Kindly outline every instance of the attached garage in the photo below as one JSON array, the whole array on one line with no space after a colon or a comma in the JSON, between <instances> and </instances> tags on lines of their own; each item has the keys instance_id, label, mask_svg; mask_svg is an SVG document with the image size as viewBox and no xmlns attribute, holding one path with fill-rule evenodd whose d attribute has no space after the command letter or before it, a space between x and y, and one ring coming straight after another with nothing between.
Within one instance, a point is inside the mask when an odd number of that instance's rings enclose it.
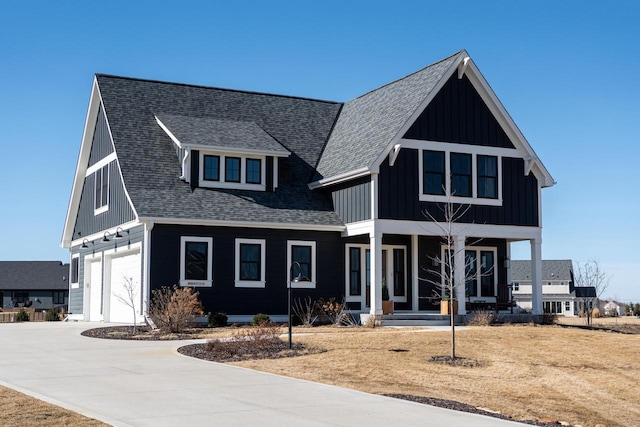
<instances>
[{"instance_id":1,"label":"attached garage","mask_svg":"<svg viewBox=\"0 0 640 427\"><path fill-rule=\"evenodd\" d=\"M135 306L135 311L138 316L141 312L142 283L141 276L142 266L141 259L140 246L126 251L121 251L112 253L105 256L107 271L106 289L109 296L106 302L105 313L105 321L116 323L134 323L132 304Z\"/></svg>"}]
</instances>

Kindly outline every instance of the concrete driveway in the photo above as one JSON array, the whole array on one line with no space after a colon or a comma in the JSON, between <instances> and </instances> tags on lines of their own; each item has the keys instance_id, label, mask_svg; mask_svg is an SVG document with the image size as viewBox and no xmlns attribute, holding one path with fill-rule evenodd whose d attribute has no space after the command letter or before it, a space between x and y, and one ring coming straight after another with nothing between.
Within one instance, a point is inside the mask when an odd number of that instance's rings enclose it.
<instances>
[{"instance_id":1,"label":"concrete driveway","mask_svg":"<svg viewBox=\"0 0 640 427\"><path fill-rule=\"evenodd\" d=\"M463 413L316 383L309 382L181 356L175 350L187 341L155 342L140 342L92 339L80 336L81 331L95 325L78 323L35 322L16 324L0 324L0 383L32 396L116 426L236 425L289 426L392 426L504 426L525 425L472 414Z\"/></svg>"}]
</instances>

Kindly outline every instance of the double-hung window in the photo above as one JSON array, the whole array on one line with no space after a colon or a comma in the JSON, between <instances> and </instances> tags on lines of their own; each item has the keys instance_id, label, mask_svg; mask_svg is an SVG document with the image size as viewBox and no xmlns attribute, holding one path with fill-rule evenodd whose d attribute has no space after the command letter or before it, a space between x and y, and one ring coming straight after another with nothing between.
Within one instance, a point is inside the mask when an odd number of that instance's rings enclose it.
<instances>
[{"instance_id":1,"label":"double-hung window","mask_svg":"<svg viewBox=\"0 0 640 427\"><path fill-rule=\"evenodd\" d=\"M423 150L423 194L444 195L445 193L445 153L440 151Z\"/></svg>"},{"instance_id":2,"label":"double-hung window","mask_svg":"<svg viewBox=\"0 0 640 427\"><path fill-rule=\"evenodd\" d=\"M288 255L287 264L289 267L288 275L289 274L288 280L293 288L316 288L316 242L312 241L287 241L287 251ZM294 279L299 276L303 277L303 281L293 282Z\"/></svg>"},{"instance_id":3,"label":"double-hung window","mask_svg":"<svg viewBox=\"0 0 640 427\"><path fill-rule=\"evenodd\" d=\"M251 184L261 184L261 159L254 159L246 158L246 183Z\"/></svg>"},{"instance_id":4,"label":"double-hung window","mask_svg":"<svg viewBox=\"0 0 640 427\"><path fill-rule=\"evenodd\" d=\"M225 157L225 182L232 182L239 183L241 179L240 180L241 174L241 159L237 157Z\"/></svg>"},{"instance_id":5,"label":"double-hung window","mask_svg":"<svg viewBox=\"0 0 640 427\"><path fill-rule=\"evenodd\" d=\"M477 155L477 197L482 198L487 198L496 199L498 196L498 178L497 157L493 156Z\"/></svg>"},{"instance_id":6,"label":"double-hung window","mask_svg":"<svg viewBox=\"0 0 640 427\"><path fill-rule=\"evenodd\" d=\"M181 241L180 286L205 287L212 286L213 280L213 239L209 237L182 236Z\"/></svg>"},{"instance_id":7,"label":"double-hung window","mask_svg":"<svg viewBox=\"0 0 640 427\"><path fill-rule=\"evenodd\" d=\"M95 171L94 199L94 213L97 214L104 212L108 210L109 194L109 164L107 164Z\"/></svg>"},{"instance_id":8,"label":"double-hung window","mask_svg":"<svg viewBox=\"0 0 640 427\"><path fill-rule=\"evenodd\" d=\"M236 239L235 254L235 287L250 287L261 288L265 287L265 248L266 244L265 240L255 239Z\"/></svg>"},{"instance_id":9,"label":"double-hung window","mask_svg":"<svg viewBox=\"0 0 640 427\"><path fill-rule=\"evenodd\" d=\"M450 153L451 184L450 192L453 196L466 197L472 197L472 185L471 156L470 154L456 153Z\"/></svg>"}]
</instances>

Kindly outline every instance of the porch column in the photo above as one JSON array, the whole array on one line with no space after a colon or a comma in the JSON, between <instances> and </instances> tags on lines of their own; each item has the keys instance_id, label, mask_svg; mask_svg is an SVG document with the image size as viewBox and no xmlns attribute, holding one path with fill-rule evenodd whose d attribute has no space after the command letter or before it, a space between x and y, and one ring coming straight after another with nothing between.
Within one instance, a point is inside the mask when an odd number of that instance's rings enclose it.
<instances>
[{"instance_id":1,"label":"porch column","mask_svg":"<svg viewBox=\"0 0 640 427\"><path fill-rule=\"evenodd\" d=\"M370 278L371 282L370 287L370 314L375 315L382 315L382 233L374 231L370 235Z\"/></svg>"},{"instance_id":2,"label":"porch column","mask_svg":"<svg viewBox=\"0 0 640 427\"><path fill-rule=\"evenodd\" d=\"M419 249L418 242L418 236L414 234L411 237L411 250L412 258L411 262L412 268L411 280L412 288L412 311L416 312L419 311L419 298L418 300L419 292L419 258L418 253Z\"/></svg>"},{"instance_id":3,"label":"porch column","mask_svg":"<svg viewBox=\"0 0 640 427\"><path fill-rule=\"evenodd\" d=\"M532 289L532 315L543 315L542 290L542 271L541 248L541 238L537 238L530 240L531 250L531 267Z\"/></svg>"},{"instance_id":4,"label":"porch column","mask_svg":"<svg viewBox=\"0 0 640 427\"><path fill-rule=\"evenodd\" d=\"M466 292L466 280L465 282L466 271L465 246L466 236L462 235L454 236L454 274L455 294L455 298L458 302L458 314L462 315L466 315L466 300L465 296Z\"/></svg>"}]
</instances>

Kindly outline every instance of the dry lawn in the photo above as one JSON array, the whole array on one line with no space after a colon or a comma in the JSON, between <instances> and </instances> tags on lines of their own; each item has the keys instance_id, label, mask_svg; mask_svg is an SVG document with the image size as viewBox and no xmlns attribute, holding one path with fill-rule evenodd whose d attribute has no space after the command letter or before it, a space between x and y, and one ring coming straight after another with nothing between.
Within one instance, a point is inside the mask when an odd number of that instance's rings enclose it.
<instances>
[{"instance_id":1,"label":"dry lawn","mask_svg":"<svg viewBox=\"0 0 640 427\"><path fill-rule=\"evenodd\" d=\"M549 418L590 427L600 423L608 427L640 425L640 395L636 384L640 376L640 336L551 326L516 326L474 327L457 333L458 355L484 361L483 367L454 367L427 362L429 356L449 354L450 349L449 332L422 332L416 329L393 329L389 328L338 330L330 328L296 329L300 333L307 331L312 333L294 336L294 341L324 348L326 352L297 358L235 362L240 366L375 393L399 393L455 400L502 413L519 420Z\"/></svg>"},{"instance_id":2,"label":"dry lawn","mask_svg":"<svg viewBox=\"0 0 640 427\"><path fill-rule=\"evenodd\" d=\"M108 425L98 421L28 396L11 389L0 386L0 425L5 426L41 426L45 425L58 426L99 427Z\"/></svg>"}]
</instances>

